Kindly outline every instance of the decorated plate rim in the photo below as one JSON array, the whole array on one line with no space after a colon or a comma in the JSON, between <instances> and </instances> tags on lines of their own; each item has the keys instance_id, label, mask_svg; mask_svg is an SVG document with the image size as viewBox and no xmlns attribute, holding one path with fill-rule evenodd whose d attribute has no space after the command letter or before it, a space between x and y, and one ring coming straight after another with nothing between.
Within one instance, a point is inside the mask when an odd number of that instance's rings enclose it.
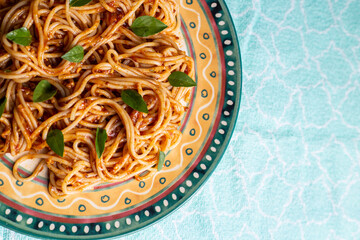
<instances>
[{"instance_id":1,"label":"decorated plate rim","mask_svg":"<svg viewBox=\"0 0 360 240\"><path fill-rule=\"evenodd\" d=\"M135 217L141 218L136 213L124 218L124 222L120 224L120 219L113 219L112 221L97 223L90 223L91 229L87 226L89 235L75 236L80 239L97 239L112 238L121 236L125 236L150 226L157 222L159 219L163 219L185 204L203 185L209 178L221 160L229 144L235 128L240 108L242 85L242 66L240 48L236 30L228 8L224 0L198 0L203 5L208 6L210 12L218 29L218 34L222 43L228 39L223 35L230 35L230 39L233 43L226 46L223 43L224 57L225 61L231 57L235 59L235 63L226 74L226 90L231 89L233 92L232 99L236 100L231 105L223 103L221 117L219 121L219 126L222 124L227 129L226 133L220 133L219 129L217 128L212 140L200 162L197 165L190 173L183 182L164 198L168 197L176 191L185 194L170 206L167 199L162 199L140 211L148 217L151 211L156 213L143 224ZM24 230L21 224L17 224L5 217L1 212L0 219L0 225L7 228L32 237L41 238L45 239L50 237L60 239L69 239L73 238L75 234L66 234L65 230L61 231L61 227L65 225L60 226L60 232L63 234L57 234L53 232L37 230L28 228ZM206 158L212 144L219 147L215 154L215 158L209 162ZM102 224L107 230L108 226L117 229L104 233L97 234L97 229ZM217 134L225 136L221 145L215 145L214 140ZM165 200L169 206L166 210L161 211L160 202L165 206ZM225 31L229 30L229 34L220 34L220 28L226 29ZM199 179L196 184L192 185L190 178L195 179ZM123 232L120 226L125 224L126 228ZM221 120L225 117L229 117L227 121ZM192 3L193 0L186 0L187 3ZM114 226L109 226L110 222L114 222ZM137 222L139 224L131 224L131 221ZM215 20L215 15L221 12L224 14L217 15ZM186 185L190 180L191 186ZM227 52L232 54L225 54L225 47ZM207 165L202 162L208 161ZM229 64L227 65L226 70L227 72ZM200 177L201 172L205 173ZM5 215L7 215L7 209L6 208ZM66 223L57 223L59 225ZM227 81L230 77L231 81ZM72 226L77 228L76 225ZM31 217L26 219L32 219ZM127 224L129 220L130 224Z\"/></svg>"}]
</instances>

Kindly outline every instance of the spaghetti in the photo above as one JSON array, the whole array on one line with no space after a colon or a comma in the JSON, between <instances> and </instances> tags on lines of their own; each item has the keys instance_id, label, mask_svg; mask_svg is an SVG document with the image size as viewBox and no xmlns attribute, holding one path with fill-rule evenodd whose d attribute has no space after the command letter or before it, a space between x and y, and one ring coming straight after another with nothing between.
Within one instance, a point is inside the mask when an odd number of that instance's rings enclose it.
<instances>
[{"instance_id":1,"label":"spaghetti","mask_svg":"<svg viewBox=\"0 0 360 240\"><path fill-rule=\"evenodd\" d=\"M182 72L194 78L194 60L178 48L180 23L178 6L174 0L94 0L82 6L71 6L71 1L41 0L0 1L1 38L0 51L0 97L6 97L5 109L0 119L0 154L23 155L16 160L12 171L17 180L32 181L46 166L49 171L49 193L56 198L84 191L104 182L119 182L134 177L139 180L149 177L156 172L160 153L173 149L181 140L181 133L178 129L184 116L191 93L191 88L173 87L167 79L175 71ZM132 25L139 16L151 16L166 24L167 28L157 34L141 38L130 29ZM147 105L148 113L137 111L125 103L121 96L122 91L131 89L135 90L143 99ZM56 96L42 102L33 102L35 87L43 80L48 81L57 91ZM48 145L46 141L50 129L60 129L64 138L64 153L63 157L57 155ZM24 27L33 35L30 46L23 46L10 40L6 36L9 32ZM67 61L61 57L75 46L81 46L84 50L84 55L80 63ZM104 152L101 157L97 156L95 142L97 128L105 129L107 133ZM23 176L19 174L20 165L29 160L37 164L30 176Z\"/></svg>"}]
</instances>

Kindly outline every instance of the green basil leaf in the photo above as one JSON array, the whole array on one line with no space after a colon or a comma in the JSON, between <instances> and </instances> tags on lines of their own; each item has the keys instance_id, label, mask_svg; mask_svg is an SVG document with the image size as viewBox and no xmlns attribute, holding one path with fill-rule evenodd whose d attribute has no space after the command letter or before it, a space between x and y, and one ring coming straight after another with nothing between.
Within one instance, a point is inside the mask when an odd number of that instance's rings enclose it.
<instances>
[{"instance_id":1,"label":"green basil leaf","mask_svg":"<svg viewBox=\"0 0 360 240\"><path fill-rule=\"evenodd\" d=\"M107 139L107 134L105 129L97 128L96 134L96 138L95 142L96 152L99 159L102 155L104 151L105 147L105 143Z\"/></svg>"},{"instance_id":2,"label":"green basil leaf","mask_svg":"<svg viewBox=\"0 0 360 240\"><path fill-rule=\"evenodd\" d=\"M8 39L20 45L24 46L28 46L30 45L32 40L32 36L30 32L26 27L22 27L22 28L17 29L10 32L6 35L7 39Z\"/></svg>"},{"instance_id":3,"label":"green basil leaf","mask_svg":"<svg viewBox=\"0 0 360 240\"><path fill-rule=\"evenodd\" d=\"M5 109L5 106L7 101L6 97L4 97L0 99L0 119Z\"/></svg>"},{"instance_id":4,"label":"green basil leaf","mask_svg":"<svg viewBox=\"0 0 360 240\"><path fill-rule=\"evenodd\" d=\"M148 113L147 105L143 98L142 97L137 91L133 90L123 90L121 94L121 97L124 102L129 106L135 110L140 111L138 112Z\"/></svg>"},{"instance_id":5,"label":"green basil leaf","mask_svg":"<svg viewBox=\"0 0 360 240\"><path fill-rule=\"evenodd\" d=\"M92 1L93 0L70 0L70 7L80 7L86 5Z\"/></svg>"},{"instance_id":6,"label":"green basil leaf","mask_svg":"<svg viewBox=\"0 0 360 240\"><path fill-rule=\"evenodd\" d=\"M9 69L4 70L5 73L8 73L13 72Z\"/></svg>"},{"instance_id":7,"label":"green basil leaf","mask_svg":"<svg viewBox=\"0 0 360 240\"><path fill-rule=\"evenodd\" d=\"M192 87L197 86L196 82L186 74L184 72L176 71L174 72L172 72L168 78L169 83L173 86L176 87Z\"/></svg>"},{"instance_id":8,"label":"green basil leaf","mask_svg":"<svg viewBox=\"0 0 360 240\"><path fill-rule=\"evenodd\" d=\"M57 89L47 81L45 80L43 80L39 82L36 87L33 94L33 102L42 102L52 98L57 93Z\"/></svg>"},{"instance_id":9,"label":"green basil leaf","mask_svg":"<svg viewBox=\"0 0 360 240\"><path fill-rule=\"evenodd\" d=\"M64 137L62 131L58 129L52 129L54 130L50 130L47 135L46 141L49 147L58 155L62 157L63 157L64 151Z\"/></svg>"},{"instance_id":10,"label":"green basil leaf","mask_svg":"<svg viewBox=\"0 0 360 240\"><path fill-rule=\"evenodd\" d=\"M158 33L167 28L168 26L159 20L151 16L141 16L137 18L136 18L130 28L137 36L144 37L150 36Z\"/></svg>"},{"instance_id":11,"label":"green basil leaf","mask_svg":"<svg viewBox=\"0 0 360 240\"><path fill-rule=\"evenodd\" d=\"M161 169L162 169L165 161L165 153L161 151L160 150L159 157L158 168L157 168L159 172Z\"/></svg>"},{"instance_id":12,"label":"green basil leaf","mask_svg":"<svg viewBox=\"0 0 360 240\"><path fill-rule=\"evenodd\" d=\"M76 63L80 63L83 60L84 56L84 48L82 46L78 45L74 47L64 55L61 58L66 60L70 62Z\"/></svg>"}]
</instances>

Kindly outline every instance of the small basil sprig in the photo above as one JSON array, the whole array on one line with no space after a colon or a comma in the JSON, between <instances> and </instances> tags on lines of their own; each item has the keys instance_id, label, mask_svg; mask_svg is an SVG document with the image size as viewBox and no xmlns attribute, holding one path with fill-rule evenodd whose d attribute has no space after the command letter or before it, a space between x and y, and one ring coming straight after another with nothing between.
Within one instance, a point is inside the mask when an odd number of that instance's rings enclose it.
<instances>
[{"instance_id":1,"label":"small basil sprig","mask_svg":"<svg viewBox=\"0 0 360 240\"><path fill-rule=\"evenodd\" d=\"M50 130L47 135L46 141L49 147L58 155L62 157L63 157L64 151L64 137L62 131L58 129L52 129L54 130Z\"/></svg>"},{"instance_id":2,"label":"small basil sprig","mask_svg":"<svg viewBox=\"0 0 360 240\"><path fill-rule=\"evenodd\" d=\"M0 99L0 119L5 109L5 106L7 101L6 97L4 97Z\"/></svg>"},{"instance_id":3,"label":"small basil sprig","mask_svg":"<svg viewBox=\"0 0 360 240\"><path fill-rule=\"evenodd\" d=\"M9 69L4 70L5 73L8 73L13 72Z\"/></svg>"},{"instance_id":4,"label":"small basil sprig","mask_svg":"<svg viewBox=\"0 0 360 240\"><path fill-rule=\"evenodd\" d=\"M137 36L144 37L150 36L158 33L167 28L168 26L159 20L151 16L139 16L141 17L136 18L130 28Z\"/></svg>"},{"instance_id":5,"label":"small basil sprig","mask_svg":"<svg viewBox=\"0 0 360 240\"><path fill-rule=\"evenodd\" d=\"M70 0L70 7L80 7L86 5L92 1L93 0Z\"/></svg>"},{"instance_id":6,"label":"small basil sprig","mask_svg":"<svg viewBox=\"0 0 360 240\"><path fill-rule=\"evenodd\" d=\"M184 72L176 71L174 72L172 72L168 78L169 83L173 86L176 87L192 87L197 86L196 82L186 74Z\"/></svg>"},{"instance_id":7,"label":"small basil sprig","mask_svg":"<svg viewBox=\"0 0 360 240\"><path fill-rule=\"evenodd\" d=\"M20 45L25 46L29 46L32 40L32 36L30 32L26 27L22 27L22 28L17 29L10 32L6 35L6 38Z\"/></svg>"},{"instance_id":8,"label":"small basil sprig","mask_svg":"<svg viewBox=\"0 0 360 240\"><path fill-rule=\"evenodd\" d=\"M79 63L83 60L84 56L84 48L82 46L78 45L74 47L69 51L61 57L61 58L70 62L77 63Z\"/></svg>"},{"instance_id":9,"label":"small basil sprig","mask_svg":"<svg viewBox=\"0 0 360 240\"><path fill-rule=\"evenodd\" d=\"M96 138L95 142L96 152L99 159L102 155L104 151L105 147L105 143L107 139L107 134L105 129L97 128L96 134Z\"/></svg>"},{"instance_id":10,"label":"small basil sprig","mask_svg":"<svg viewBox=\"0 0 360 240\"><path fill-rule=\"evenodd\" d=\"M33 102L42 102L52 98L57 93L57 89L47 81L45 80L43 80L39 82L36 87L33 94Z\"/></svg>"},{"instance_id":11,"label":"small basil sprig","mask_svg":"<svg viewBox=\"0 0 360 240\"><path fill-rule=\"evenodd\" d=\"M157 168L159 172L163 167L165 159L165 153L161 151L160 151L159 155L158 168Z\"/></svg>"},{"instance_id":12,"label":"small basil sprig","mask_svg":"<svg viewBox=\"0 0 360 240\"><path fill-rule=\"evenodd\" d=\"M137 91L133 90L123 90L121 94L121 97L124 102L125 103L129 106L135 110L140 111L138 112L148 113L148 110L147 105L143 98Z\"/></svg>"}]
</instances>

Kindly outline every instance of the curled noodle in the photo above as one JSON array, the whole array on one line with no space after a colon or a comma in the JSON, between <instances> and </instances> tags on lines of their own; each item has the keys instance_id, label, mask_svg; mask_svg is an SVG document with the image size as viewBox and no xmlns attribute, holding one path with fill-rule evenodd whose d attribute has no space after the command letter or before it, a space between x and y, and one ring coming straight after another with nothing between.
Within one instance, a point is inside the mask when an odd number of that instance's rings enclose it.
<instances>
[{"instance_id":1,"label":"curled noodle","mask_svg":"<svg viewBox=\"0 0 360 240\"><path fill-rule=\"evenodd\" d=\"M24 0L20 1L0 1L0 41L0 97L6 97L5 111L0 119L0 154L9 153L14 156L27 152L14 163L13 172L16 179L23 181L33 180L46 166L49 170L49 193L56 198L90 189L99 184L107 182L119 182L134 177L139 180L148 177L155 173L160 151L166 152L172 149L180 142L182 132L178 130L187 108L186 104L191 96L191 89L171 87L167 79L173 71L182 71L191 77L195 76L193 59L178 48L180 24L178 6L174 0L120 0L116 1L102 0L95 0L82 7L69 7L69 1L45 0ZM137 17L144 15L154 16L169 27L160 33L149 37L138 37L129 28ZM121 98L121 92L126 89L136 90L146 102L149 110L147 114L134 110L125 104ZM46 80L57 89L57 96L44 102L33 102L32 98L35 87L40 80ZM63 158L58 156L47 146L46 137L50 129L60 129L64 135L65 149ZM33 36L33 40L30 46L20 46L6 38L6 33L22 27L28 28ZM60 58L75 45L81 45L86 51L82 63L73 63ZM97 127L106 129L108 136L102 157L98 159L95 149L95 135ZM33 173L26 177L19 174L19 168L24 161L40 159Z\"/></svg>"}]
</instances>

